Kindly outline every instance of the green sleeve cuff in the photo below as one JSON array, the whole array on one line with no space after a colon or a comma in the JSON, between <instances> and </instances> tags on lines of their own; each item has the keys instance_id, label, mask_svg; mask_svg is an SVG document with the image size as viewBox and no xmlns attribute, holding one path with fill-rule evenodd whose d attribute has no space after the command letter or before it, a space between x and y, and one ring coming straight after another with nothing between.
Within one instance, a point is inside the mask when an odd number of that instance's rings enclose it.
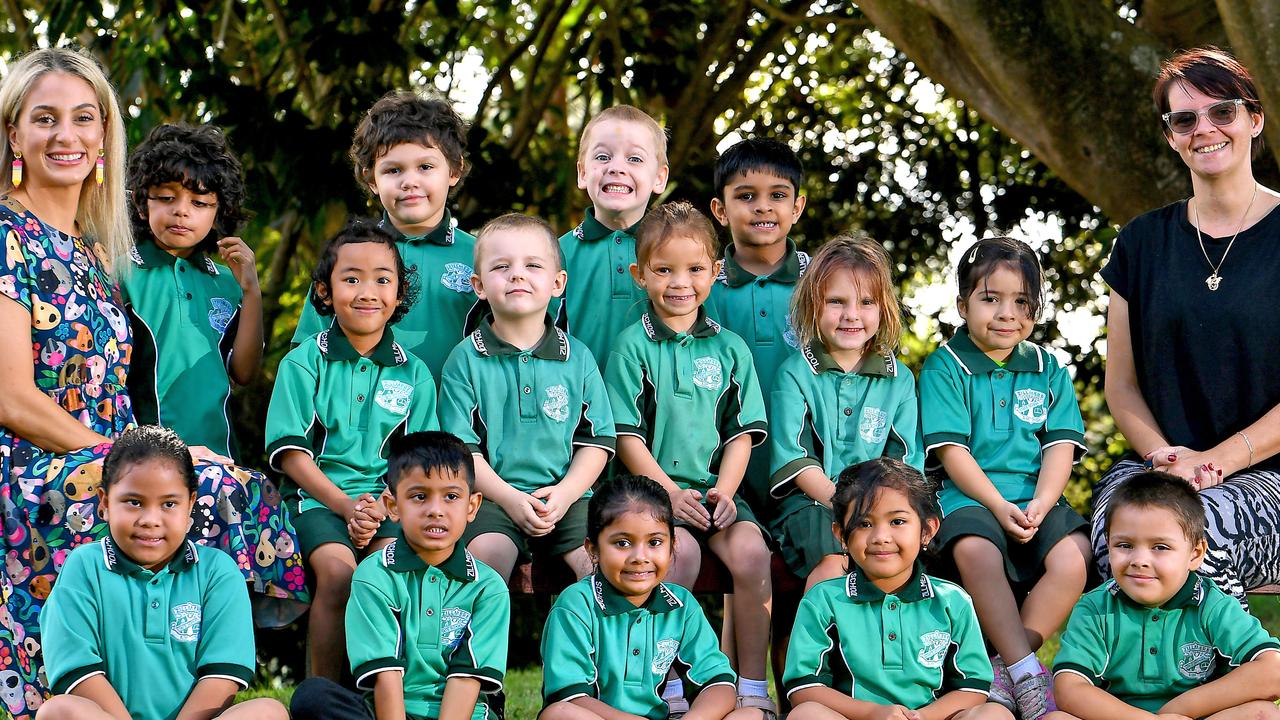
<instances>
[{"instance_id":1,"label":"green sleeve cuff","mask_svg":"<svg viewBox=\"0 0 1280 720\"><path fill-rule=\"evenodd\" d=\"M634 425L620 424L616 425L617 435L631 435L640 437L645 439L646 443L648 442L648 435L642 427Z\"/></svg>"},{"instance_id":2,"label":"green sleeve cuff","mask_svg":"<svg viewBox=\"0 0 1280 720\"><path fill-rule=\"evenodd\" d=\"M503 673L491 668L473 668L451 667L448 672L446 678L460 677L476 679L481 683L481 693L495 693L501 691L503 687Z\"/></svg>"},{"instance_id":3,"label":"green sleeve cuff","mask_svg":"<svg viewBox=\"0 0 1280 720\"><path fill-rule=\"evenodd\" d=\"M597 447L603 449L611 456L616 454L616 437L610 436L574 436L572 443L574 446L587 447Z\"/></svg>"},{"instance_id":4,"label":"green sleeve cuff","mask_svg":"<svg viewBox=\"0 0 1280 720\"><path fill-rule=\"evenodd\" d=\"M476 443L467 443L465 446L470 453L474 455L479 455L483 456L484 452L480 444Z\"/></svg>"},{"instance_id":5,"label":"green sleeve cuff","mask_svg":"<svg viewBox=\"0 0 1280 720\"><path fill-rule=\"evenodd\" d=\"M229 679L239 683L243 689L247 689L255 674L254 669L231 663L212 663L198 668L196 675L198 679L213 677Z\"/></svg>"},{"instance_id":6,"label":"green sleeve cuff","mask_svg":"<svg viewBox=\"0 0 1280 720\"><path fill-rule=\"evenodd\" d=\"M554 703L568 700L572 698L585 696L595 698L596 696L596 690L593 685L586 683L577 683L555 691L546 695L544 702L544 708Z\"/></svg>"},{"instance_id":7,"label":"green sleeve cuff","mask_svg":"<svg viewBox=\"0 0 1280 720\"><path fill-rule=\"evenodd\" d=\"M1249 662L1255 660L1260 653L1266 651L1275 651L1280 650L1280 643L1270 639L1252 647L1242 654L1243 662Z\"/></svg>"},{"instance_id":8,"label":"green sleeve cuff","mask_svg":"<svg viewBox=\"0 0 1280 720\"><path fill-rule=\"evenodd\" d=\"M270 443L267 448L269 467L278 472L284 472L278 463L278 455L282 452L288 450L297 450L305 453L314 459L315 452L307 438L300 436L285 436Z\"/></svg>"},{"instance_id":9,"label":"green sleeve cuff","mask_svg":"<svg viewBox=\"0 0 1280 720\"><path fill-rule=\"evenodd\" d=\"M685 678L685 685L691 690L690 700L695 699L702 690L713 685L724 684L734 685L736 682L736 677L731 673L723 673L714 676L702 684L696 684Z\"/></svg>"},{"instance_id":10,"label":"green sleeve cuff","mask_svg":"<svg viewBox=\"0 0 1280 720\"><path fill-rule=\"evenodd\" d=\"M373 676L383 671L399 671L403 674L405 668L403 662L395 658L380 658L363 663L354 670L355 684L358 689L370 691L374 690L375 684L372 680Z\"/></svg>"},{"instance_id":11,"label":"green sleeve cuff","mask_svg":"<svg viewBox=\"0 0 1280 720\"><path fill-rule=\"evenodd\" d=\"M794 679L784 684L784 693L788 697L797 690L815 686L830 687L830 681L816 675L806 675Z\"/></svg>"},{"instance_id":12,"label":"green sleeve cuff","mask_svg":"<svg viewBox=\"0 0 1280 720\"><path fill-rule=\"evenodd\" d=\"M1096 687L1104 687L1100 677L1098 676L1090 669L1078 664L1069 662L1064 662L1060 663L1055 663L1053 667L1053 672L1055 675L1061 672L1071 672L1086 678L1090 683Z\"/></svg>"},{"instance_id":13,"label":"green sleeve cuff","mask_svg":"<svg viewBox=\"0 0 1280 720\"><path fill-rule=\"evenodd\" d=\"M771 497L779 499L799 491L794 481L807 467L815 467L821 470L823 466L814 458L805 456L789 462L773 474L770 480L772 484L768 492Z\"/></svg>"},{"instance_id":14,"label":"green sleeve cuff","mask_svg":"<svg viewBox=\"0 0 1280 720\"><path fill-rule=\"evenodd\" d=\"M54 694L65 694L74 686L84 679L91 675L98 673L105 673L105 664L101 662L77 668L65 673L54 682L52 686L52 690Z\"/></svg>"},{"instance_id":15,"label":"green sleeve cuff","mask_svg":"<svg viewBox=\"0 0 1280 720\"><path fill-rule=\"evenodd\" d=\"M957 433L934 433L923 436L923 440L926 454L943 445L957 445L970 449L970 438L965 435Z\"/></svg>"},{"instance_id":16,"label":"green sleeve cuff","mask_svg":"<svg viewBox=\"0 0 1280 720\"><path fill-rule=\"evenodd\" d=\"M1043 434L1040 438L1042 448L1046 448L1052 445L1064 443L1070 443L1076 446L1075 454L1075 458L1079 459L1088 449L1085 443L1084 435L1077 431L1073 430L1053 430Z\"/></svg>"},{"instance_id":17,"label":"green sleeve cuff","mask_svg":"<svg viewBox=\"0 0 1280 720\"><path fill-rule=\"evenodd\" d=\"M761 444L767 439L767 423L764 421L756 421L740 426L728 428L723 434L722 447L744 433L749 433L753 436L752 441L752 448Z\"/></svg>"}]
</instances>

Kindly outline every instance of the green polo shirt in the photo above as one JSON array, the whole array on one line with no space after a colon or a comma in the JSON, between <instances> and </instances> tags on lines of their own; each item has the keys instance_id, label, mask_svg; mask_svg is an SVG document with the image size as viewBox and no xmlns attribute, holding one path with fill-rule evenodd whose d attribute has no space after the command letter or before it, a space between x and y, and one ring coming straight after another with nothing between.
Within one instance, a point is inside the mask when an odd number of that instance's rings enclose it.
<instances>
[{"instance_id":1,"label":"green polo shirt","mask_svg":"<svg viewBox=\"0 0 1280 720\"><path fill-rule=\"evenodd\" d=\"M624 230L612 230L595 219L593 209L587 208L583 222L561 237L559 242L568 280L556 323L588 347L603 371L616 338L625 328L637 321L646 308L647 295L635 284L628 267L636 262L635 233L639 223Z\"/></svg>"},{"instance_id":2,"label":"green polo shirt","mask_svg":"<svg viewBox=\"0 0 1280 720\"><path fill-rule=\"evenodd\" d=\"M491 316L482 320L479 327L453 349L442 375L440 407L441 427L464 441L472 451L483 456L503 480L525 494L560 482L567 472L577 447L598 447L613 455L616 444L613 418L603 380L591 352L582 343L552 325L548 315L545 334L536 346L523 351L499 338L493 331Z\"/></svg>"},{"instance_id":3,"label":"green polo shirt","mask_svg":"<svg viewBox=\"0 0 1280 720\"><path fill-rule=\"evenodd\" d=\"M205 677L231 680L245 689L254 676L256 664L250 601L244 581L231 555L187 541L166 566L155 572L142 568L123 554L109 538L77 547L69 554L39 619L48 679L54 694L66 694L91 675L104 675L135 720L168 720L177 716L194 685Z\"/></svg>"},{"instance_id":4,"label":"green polo shirt","mask_svg":"<svg viewBox=\"0 0 1280 720\"><path fill-rule=\"evenodd\" d=\"M311 456L326 477L350 497L382 492L389 441L394 437L418 431L438 429L435 384L425 364L400 346L390 326L368 357L359 356L335 321L333 325L287 353L280 363L267 416L265 437L270 466L283 473L278 460L284 450L299 450ZM298 507L292 510L299 513L326 506L297 487Z\"/></svg>"},{"instance_id":5,"label":"green polo shirt","mask_svg":"<svg viewBox=\"0 0 1280 720\"><path fill-rule=\"evenodd\" d=\"M742 337L750 349L764 398L769 399L778 370L785 360L799 350L799 341L791 323L790 306L795 286L807 268L810 258L808 254L797 250L793 241L788 238L783 263L771 275L757 276L739 265L735 257L736 247L731 245L726 248L723 270L712 287L706 306L708 315L727 329ZM752 454L743 487L746 492L746 498L758 513L769 509L768 490L770 483L772 444L767 444ZM772 407L766 407L767 414L772 412Z\"/></svg>"},{"instance_id":6,"label":"green polo shirt","mask_svg":"<svg viewBox=\"0 0 1280 720\"><path fill-rule=\"evenodd\" d=\"M1016 346L1003 365L994 362L974 345L966 328L960 328L952 338L925 360L919 382L923 440L926 454L944 445L958 445L968 450L1004 499L1023 507L1033 498L1044 449L1062 443L1074 444L1077 461L1086 450L1083 423L1069 371L1050 352L1025 340ZM944 516L961 507L981 506L947 479L938 494Z\"/></svg>"},{"instance_id":7,"label":"green polo shirt","mask_svg":"<svg viewBox=\"0 0 1280 720\"><path fill-rule=\"evenodd\" d=\"M1280 644L1235 599L1220 590L1210 579L1193 572L1176 595L1159 607L1146 607L1131 600L1112 579L1084 595L1071 613L1054 665L1054 673L1074 672L1126 703L1154 713L1170 700L1198 686L1218 678L1266 651L1280 652Z\"/></svg>"},{"instance_id":8,"label":"green polo shirt","mask_svg":"<svg viewBox=\"0 0 1280 720\"><path fill-rule=\"evenodd\" d=\"M889 355L869 355L856 372L845 372L817 341L783 362L773 387L770 444L772 451L771 496L781 499L775 515L780 519L813 503L793 482L805 468L816 467L832 480L848 466L881 456L893 457L922 470L924 458L920 436L914 377L906 366Z\"/></svg>"},{"instance_id":9,"label":"green polo shirt","mask_svg":"<svg viewBox=\"0 0 1280 720\"><path fill-rule=\"evenodd\" d=\"M378 225L396 237L396 245L407 268L415 268L419 294L416 302L396 324L396 334L405 349L426 363L433 377L439 377L447 356L455 344L465 336L464 327L465 318L476 301L471 282L473 271L475 237L455 227L450 213L446 210L439 226L425 236L405 236L393 225L385 214ZM296 346L327 327L330 321L318 315L308 296L291 343Z\"/></svg>"},{"instance_id":10,"label":"green polo shirt","mask_svg":"<svg viewBox=\"0 0 1280 720\"><path fill-rule=\"evenodd\" d=\"M702 610L689 591L676 585L659 584L645 603L638 608L596 573L568 587L560 594L547 618L542 639L544 705L584 696L595 698L618 710L654 720L666 719L669 710L661 695L669 669L674 667L684 684L686 696L691 702L707 686L736 683L734 672Z\"/></svg>"},{"instance_id":11,"label":"green polo shirt","mask_svg":"<svg viewBox=\"0 0 1280 720\"><path fill-rule=\"evenodd\" d=\"M788 697L798 690L819 685L832 688L856 699L885 705L899 704L915 710L952 691L968 691L987 696L993 675L971 599L958 585L926 575L918 565L911 579L895 593L885 594L856 568L846 576L821 582L806 593L798 609L787 655L783 684Z\"/></svg>"},{"instance_id":12,"label":"green polo shirt","mask_svg":"<svg viewBox=\"0 0 1280 720\"><path fill-rule=\"evenodd\" d=\"M619 336L606 368L606 383L619 435L630 434L642 438L665 473L681 487L705 491L714 486L724 445L744 433L750 433L755 446L767 438L764 405L749 349L741 338L708 318L702 308L688 333L673 332L650 310Z\"/></svg>"},{"instance_id":13,"label":"green polo shirt","mask_svg":"<svg viewBox=\"0 0 1280 720\"><path fill-rule=\"evenodd\" d=\"M506 584L498 574L459 545L445 562L433 567L420 558L401 534L395 541L361 562L353 576L345 618L348 656L357 687L368 692L366 699L372 709L376 673L394 671L401 672L406 712L412 720L438 717L447 679L457 676L480 680L482 693L500 692L506 667L511 599ZM489 718L487 704L479 701L471 716L475 720Z\"/></svg>"},{"instance_id":14,"label":"green polo shirt","mask_svg":"<svg viewBox=\"0 0 1280 720\"><path fill-rule=\"evenodd\" d=\"M122 277L121 288L134 337L134 347L127 384L135 418L141 423L162 425L173 429L188 445L204 445L221 454L234 457L238 454L227 409L231 386L228 370L240 316L242 291L229 270L219 266L199 250L184 259L168 254L148 238L139 240L129 252L134 267Z\"/></svg>"}]
</instances>

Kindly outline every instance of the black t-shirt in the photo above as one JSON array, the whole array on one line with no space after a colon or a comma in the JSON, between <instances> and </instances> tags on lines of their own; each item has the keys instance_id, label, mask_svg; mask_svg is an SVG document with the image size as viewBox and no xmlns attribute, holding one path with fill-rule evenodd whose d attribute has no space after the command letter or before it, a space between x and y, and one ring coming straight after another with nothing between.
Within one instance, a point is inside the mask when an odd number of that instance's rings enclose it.
<instances>
[{"instance_id":1,"label":"black t-shirt","mask_svg":"<svg viewBox=\"0 0 1280 720\"><path fill-rule=\"evenodd\" d=\"M1205 281L1212 271L1199 247L1195 227L1188 221L1186 201L1180 201L1134 219L1122 229L1101 276L1115 292L1128 302L1132 348L1140 390L1168 442L1204 451L1255 422L1280 402L1280 228L1280 208L1273 210L1258 223L1240 233L1219 271L1221 283L1217 291L1209 290ZM1205 248L1215 264L1221 260L1231 238L1205 238ZM1256 466L1280 470L1280 454Z\"/></svg>"}]
</instances>

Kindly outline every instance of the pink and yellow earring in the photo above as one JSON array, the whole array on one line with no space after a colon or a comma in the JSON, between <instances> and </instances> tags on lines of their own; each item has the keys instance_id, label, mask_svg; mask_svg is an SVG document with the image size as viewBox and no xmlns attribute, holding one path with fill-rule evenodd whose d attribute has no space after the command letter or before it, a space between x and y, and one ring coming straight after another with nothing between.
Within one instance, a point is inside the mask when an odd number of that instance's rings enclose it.
<instances>
[{"instance_id":1,"label":"pink and yellow earring","mask_svg":"<svg viewBox=\"0 0 1280 720\"><path fill-rule=\"evenodd\" d=\"M96 163L95 175L96 183L100 188L104 183L105 179L105 167L104 150L100 148Z\"/></svg>"},{"instance_id":2,"label":"pink and yellow earring","mask_svg":"<svg viewBox=\"0 0 1280 720\"><path fill-rule=\"evenodd\" d=\"M20 187L23 177L23 163L20 151L15 151L15 157L11 166L11 182L14 188Z\"/></svg>"}]
</instances>

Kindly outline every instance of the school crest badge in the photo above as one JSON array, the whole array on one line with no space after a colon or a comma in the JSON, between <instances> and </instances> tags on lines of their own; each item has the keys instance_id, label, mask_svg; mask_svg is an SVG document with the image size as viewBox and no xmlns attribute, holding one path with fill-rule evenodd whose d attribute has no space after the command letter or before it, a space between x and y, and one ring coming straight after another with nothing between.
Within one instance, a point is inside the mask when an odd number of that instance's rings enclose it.
<instances>
[{"instance_id":1,"label":"school crest badge","mask_svg":"<svg viewBox=\"0 0 1280 720\"><path fill-rule=\"evenodd\" d=\"M463 263L447 263L441 276L440 281L443 286L458 293L473 293L473 288L471 282L473 271L471 267Z\"/></svg>"},{"instance_id":2,"label":"school crest badge","mask_svg":"<svg viewBox=\"0 0 1280 720\"><path fill-rule=\"evenodd\" d=\"M712 391L720 389L723 384L723 373L720 361L716 358L707 356L695 359L693 381L699 387Z\"/></svg>"},{"instance_id":3,"label":"school crest badge","mask_svg":"<svg viewBox=\"0 0 1280 720\"><path fill-rule=\"evenodd\" d=\"M385 379L380 382L379 387L375 395L375 402L380 406L388 411L398 415L403 415L407 414L414 391L410 384L395 380Z\"/></svg>"},{"instance_id":4,"label":"school crest badge","mask_svg":"<svg viewBox=\"0 0 1280 720\"><path fill-rule=\"evenodd\" d=\"M456 607L444 608L441 614L440 637L441 645L446 648L453 649L461 642L471 618L471 613Z\"/></svg>"},{"instance_id":5,"label":"school crest badge","mask_svg":"<svg viewBox=\"0 0 1280 720\"><path fill-rule=\"evenodd\" d=\"M220 334L224 334L234 314L235 309L231 303L226 298L216 297L210 300L210 309L208 313L208 319L212 328Z\"/></svg>"},{"instance_id":6,"label":"school crest badge","mask_svg":"<svg viewBox=\"0 0 1280 720\"><path fill-rule=\"evenodd\" d=\"M920 636L921 648L917 656L918 662L924 667L934 669L942 667L944 661L951 642L951 634L944 631L930 631Z\"/></svg>"},{"instance_id":7,"label":"school crest badge","mask_svg":"<svg viewBox=\"0 0 1280 720\"><path fill-rule=\"evenodd\" d=\"M198 641L200 633L202 610L200 604L190 603L184 603L171 608L170 636L180 642L189 643Z\"/></svg>"},{"instance_id":8,"label":"school crest badge","mask_svg":"<svg viewBox=\"0 0 1280 720\"><path fill-rule=\"evenodd\" d=\"M542 411L549 418L558 423L563 423L567 421L569 413L567 388L563 385L554 385L546 389L546 396L542 404Z\"/></svg>"},{"instance_id":9,"label":"school crest badge","mask_svg":"<svg viewBox=\"0 0 1280 720\"><path fill-rule=\"evenodd\" d=\"M1196 642L1184 643L1180 648L1181 656L1177 662L1179 674L1190 680L1202 681L1210 676L1214 668L1214 651L1211 646Z\"/></svg>"},{"instance_id":10,"label":"school crest badge","mask_svg":"<svg viewBox=\"0 0 1280 720\"><path fill-rule=\"evenodd\" d=\"M790 313L786 316L785 323L785 328L783 334L783 341L789 346L795 349L800 349L800 344L799 339L792 320L792 316Z\"/></svg>"},{"instance_id":11,"label":"school crest badge","mask_svg":"<svg viewBox=\"0 0 1280 720\"><path fill-rule=\"evenodd\" d=\"M862 416L859 426L859 435L865 442L874 444L883 442L887 436L888 429L887 412L875 407L863 407Z\"/></svg>"},{"instance_id":12,"label":"school crest badge","mask_svg":"<svg viewBox=\"0 0 1280 720\"><path fill-rule=\"evenodd\" d=\"M1047 418L1047 408L1045 404L1046 397L1045 393L1031 389L1021 389L1015 391L1014 413L1017 418L1029 424L1038 425L1044 423Z\"/></svg>"},{"instance_id":13,"label":"school crest badge","mask_svg":"<svg viewBox=\"0 0 1280 720\"><path fill-rule=\"evenodd\" d=\"M657 641L651 667L652 672L656 675L665 675L675 660L680 643L675 639L665 639Z\"/></svg>"}]
</instances>

